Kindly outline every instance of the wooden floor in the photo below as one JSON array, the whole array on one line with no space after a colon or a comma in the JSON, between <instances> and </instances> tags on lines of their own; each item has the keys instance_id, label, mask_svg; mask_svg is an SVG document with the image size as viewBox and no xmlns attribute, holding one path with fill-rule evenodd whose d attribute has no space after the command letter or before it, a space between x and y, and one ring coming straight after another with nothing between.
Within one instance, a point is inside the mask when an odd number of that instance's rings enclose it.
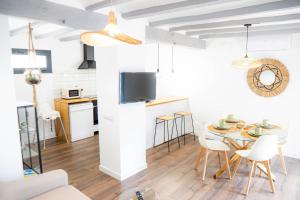
<instances>
[{"instance_id":1,"label":"wooden floor","mask_svg":"<svg viewBox=\"0 0 300 200\"><path fill-rule=\"evenodd\" d=\"M279 200L293 200L300 199L300 160L290 158L286 158L288 176L283 175L277 157L272 162L272 170L277 178L275 185L277 190L275 194L271 194L268 180L264 177L260 177L256 176L253 180L248 198L242 194L246 185L250 166L247 166L243 160L236 176L231 181L227 179L227 174L216 180L212 178L212 174L218 169L218 165L217 154L209 154L209 165L207 171L207 177L205 181L201 181L201 176L202 164L198 172L193 169L196 153L199 147L197 142L193 141L192 137L188 137L187 144L179 149L175 143L171 147L171 153L167 153L167 147L164 145L148 151L147 156L148 169L120 183L120 182L99 171L98 167L99 163L98 136L73 143L71 145L63 144L58 144L53 141L48 141L47 149L43 151L43 160L44 170L47 171L60 168L68 171L70 184L76 187L92 199L99 200L106 200L117 199L126 200L133 195L135 191L150 188L154 189L157 193L161 200L197 200L201 199L224 200L237 200L241 199L254 200L266 199Z\"/></svg>"}]
</instances>

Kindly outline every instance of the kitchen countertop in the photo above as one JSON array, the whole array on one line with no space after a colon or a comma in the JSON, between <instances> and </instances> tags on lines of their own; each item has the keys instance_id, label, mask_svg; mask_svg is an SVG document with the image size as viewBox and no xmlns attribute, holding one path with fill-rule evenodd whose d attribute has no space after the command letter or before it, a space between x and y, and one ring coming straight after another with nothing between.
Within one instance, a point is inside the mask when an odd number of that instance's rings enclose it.
<instances>
[{"instance_id":1,"label":"kitchen countertop","mask_svg":"<svg viewBox=\"0 0 300 200\"><path fill-rule=\"evenodd\" d=\"M54 100L57 101L61 101L68 104L78 103L87 102L95 100L97 100L97 98L95 97L91 98L81 98L71 99L67 99L59 98Z\"/></svg>"},{"instance_id":2,"label":"kitchen countertop","mask_svg":"<svg viewBox=\"0 0 300 200\"><path fill-rule=\"evenodd\" d=\"M147 106L145 107L155 106L157 105L169 103L177 101L186 100L189 98L187 97L177 96L173 96L171 97L165 97L154 100L149 102L145 104Z\"/></svg>"}]
</instances>

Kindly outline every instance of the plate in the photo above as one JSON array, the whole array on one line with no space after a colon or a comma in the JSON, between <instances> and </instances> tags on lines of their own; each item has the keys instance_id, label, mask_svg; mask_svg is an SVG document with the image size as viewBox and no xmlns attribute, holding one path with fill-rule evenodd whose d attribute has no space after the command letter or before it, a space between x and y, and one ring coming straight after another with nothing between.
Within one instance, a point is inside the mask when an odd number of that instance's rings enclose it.
<instances>
[{"instance_id":1,"label":"plate","mask_svg":"<svg viewBox=\"0 0 300 200\"><path fill-rule=\"evenodd\" d=\"M220 130L227 130L231 128L230 126L225 126L221 127L217 125L213 125L214 128Z\"/></svg>"},{"instance_id":2,"label":"plate","mask_svg":"<svg viewBox=\"0 0 300 200\"><path fill-rule=\"evenodd\" d=\"M272 129L273 126L270 124L266 126L267 125L259 124L260 127L266 129Z\"/></svg>"},{"instance_id":3,"label":"plate","mask_svg":"<svg viewBox=\"0 0 300 200\"><path fill-rule=\"evenodd\" d=\"M240 121L237 119L225 119L225 122L230 123L238 123Z\"/></svg>"},{"instance_id":4,"label":"plate","mask_svg":"<svg viewBox=\"0 0 300 200\"><path fill-rule=\"evenodd\" d=\"M257 134L255 133L255 129L253 129L247 132L247 133L252 136L254 137L258 137L263 135L267 135L268 133L263 131L259 134Z\"/></svg>"}]
</instances>

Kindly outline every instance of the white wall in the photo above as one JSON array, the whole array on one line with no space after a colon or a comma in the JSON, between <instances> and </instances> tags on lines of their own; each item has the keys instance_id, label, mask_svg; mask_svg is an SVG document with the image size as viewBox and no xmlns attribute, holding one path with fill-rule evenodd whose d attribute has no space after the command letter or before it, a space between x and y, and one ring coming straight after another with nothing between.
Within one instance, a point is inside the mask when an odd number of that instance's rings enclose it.
<instances>
[{"instance_id":1,"label":"white wall","mask_svg":"<svg viewBox=\"0 0 300 200\"><path fill-rule=\"evenodd\" d=\"M269 119L275 123L281 124L285 126L289 125L289 133L288 144L286 148L286 155L293 157L300 158L300 149L298 145L300 141L300 137L297 124L300 120L300 107L298 104L300 97L300 80L298 76L300 73L300 68L298 68L300 47L300 35L284 35L280 36L274 36L250 38L249 46L250 50L249 55L258 58L274 58L279 60L285 64L289 71L290 75L290 81L288 86L284 92L278 96L270 98L266 98L258 96L249 89L246 78L247 71L234 68L231 65L232 60L242 57L244 53L244 46L245 42L243 38L208 40L206 50L197 50L181 47L175 47L174 52L175 75L169 72L158 78L158 96L173 95L186 95L190 97L190 104L196 120L209 122L210 121L215 121L229 113L233 113L237 116L250 122L258 122L265 118ZM171 58L166 52L166 56L160 56L162 60ZM170 69L169 64L164 64L161 68Z\"/></svg>"},{"instance_id":2,"label":"white wall","mask_svg":"<svg viewBox=\"0 0 300 200\"><path fill-rule=\"evenodd\" d=\"M100 125L99 126L100 161L100 170L120 180L123 180L133 175L147 167L146 160L146 116L144 103L119 104L119 72L138 71L145 71L145 60L146 54L143 46L130 46L120 45L122 46L105 47L96 49L96 60L99 64L97 69L98 89L98 99L102 99L98 103Z\"/></svg>"},{"instance_id":3,"label":"white wall","mask_svg":"<svg viewBox=\"0 0 300 200\"><path fill-rule=\"evenodd\" d=\"M60 89L66 87L79 87L84 89L83 95L96 95L96 69L82 70L77 69L83 60L83 47L79 40L67 42L61 42L55 38L44 38L46 39L34 40L35 49L51 50L52 64L53 73L49 74L43 74L41 83L37 87L37 97L39 103L48 103L53 106L54 98L60 97ZM25 83L23 74L14 74L16 96L17 100L21 100L32 101L32 87ZM24 33L10 38L12 48L28 48L27 39L27 35ZM50 132L50 124L46 124L46 138L50 138L55 136L55 132ZM42 125L40 125L41 130L42 132Z\"/></svg>"},{"instance_id":4,"label":"white wall","mask_svg":"<svg viewBox=\"0 0 300 200\"><path fill-rule=\"evenodd\" d=\"M0 45L1 43L0 53L1 57L0 62L0 89L2 92L2 97L0 107L1 114L0 117L1 125L0 138L0 158L1 162L0 166L0 181L6 181L18 179L23 176L23 170L21 152L20 140L18 130L17 118L16 103L16 99L14 91L13 73L10 67L10 55L9 32L8 21L7 17L0 15L0 24L1 28L0 33Z\"/></svg>"}]
</instances>

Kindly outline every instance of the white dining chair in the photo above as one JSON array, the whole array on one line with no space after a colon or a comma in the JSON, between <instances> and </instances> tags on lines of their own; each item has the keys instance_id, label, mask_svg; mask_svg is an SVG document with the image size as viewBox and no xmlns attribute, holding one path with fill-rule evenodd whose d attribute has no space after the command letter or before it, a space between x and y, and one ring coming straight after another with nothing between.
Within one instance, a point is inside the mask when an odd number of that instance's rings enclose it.
<instances>
[{"instance_id":1,"label":"white dining chair","mask_svg":"<svg viewBox=\"0 0 300 200\"><path fill-rule=\"evenodd\" d=\"M201 160L204 155L204 163L202 175L202 179L204 182L206 173L209 152L216 152L218 153L220 166L221 166L220 159L220 154L221 152L224 156L225 161L226 169L229 175L229 179L231 179L231 174L230 170L228 157L227 153L230 149L228 145L225 143L219 140L207 139L206 136L208 132L207 130L208 124L202 124L196 123L196 134L198 134L198 140L201 148L195 162L195 169L197 170L199 166Z\"/></svg>"},{"instance_id":2,"label":"white dining chair","mask_svg":"<svg viewBox=\"0 0 300 200\"><path fill-rule=\"evenodd\" d=\"M51 128L52 126L52 124L55 123L55 120L58 119L60 123L66 141L68 142L68 139L66 133L65 128L61 119L60 113L57 111L52 109L50 105L46 103L44 103L39 105L39 117L42 119L43 123L43 135L44 148L45 150L46 146L45 140L46 142L45 133L45 122L50 122Z\"/></svg>"},{"instance_id":3,"label":"white dining chair","mask_svg":"<svg viewBox=\"0 0 300 200\"><path fill-rule=\"evenodd\" d=\"M266 167L267 173L271 188L273 193L275 192L275 188L272 177L271 172L270 165L270 161L278 152L277 146L278 140L278 139L277 135L266 135L259 137L257 140L249 150L239 150L235 152L235 153L241 157L238 162L239 163L240 163L241 158L245 158L251 162L251 170L250 170L248 182L245 194L248 195L251 182L252 178L255 174L255 170L257 166L258 162L262 164Z\"/></svg>"},{"instance_id":4,"label":"white dining chair","mask_svg":"<svg viewBox=\"0 0 300 200\"><path fill-rule=\"evenodd\" d=\"M281 129L276 129L272 132L277 135L278 135L278 155L281 165L282 169L284 174L287 175L287 171L286 167L285 160L283 152L283 148L287 142L288 130L289 129L285 126L281 126L280 125Z\"/></svg>"}]
</instances>

